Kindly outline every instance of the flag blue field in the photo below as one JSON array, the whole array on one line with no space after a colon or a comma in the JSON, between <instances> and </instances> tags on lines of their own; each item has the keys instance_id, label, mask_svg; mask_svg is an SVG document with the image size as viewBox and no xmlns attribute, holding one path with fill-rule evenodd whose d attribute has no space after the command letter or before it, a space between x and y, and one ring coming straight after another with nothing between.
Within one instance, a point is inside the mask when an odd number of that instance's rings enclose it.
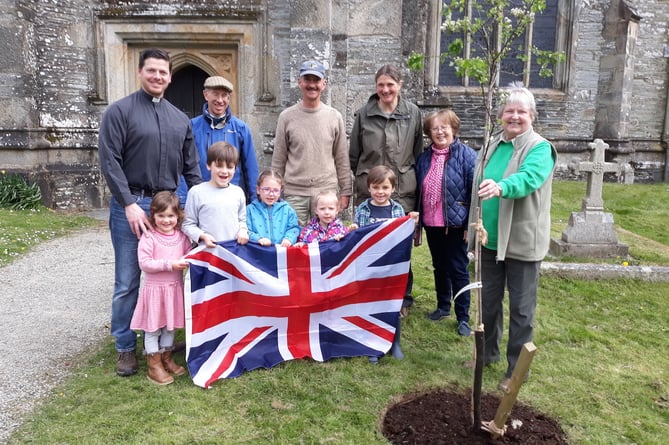
<instances>
[{"instance_id":1,"label":"flag blue field","mask_svg":"<svg viewBox=\"0 0 669 445\"><path fill-rule=\"evenodd\" d=\"M188 256L190 265L186 281L186 326L187 362L194 384L207 388L218 379L235 377L257 368L270 368L284 361L305 358L323 361L338 357L381 356L390 349L399 320L399 315L408 277L414 222L407 216L364 227L353 231L340 241L312 243L303 247L264 247L254 244L240 245L233 241L221 243L214 248L197 249Z\"/></svg>"}]
</instances>

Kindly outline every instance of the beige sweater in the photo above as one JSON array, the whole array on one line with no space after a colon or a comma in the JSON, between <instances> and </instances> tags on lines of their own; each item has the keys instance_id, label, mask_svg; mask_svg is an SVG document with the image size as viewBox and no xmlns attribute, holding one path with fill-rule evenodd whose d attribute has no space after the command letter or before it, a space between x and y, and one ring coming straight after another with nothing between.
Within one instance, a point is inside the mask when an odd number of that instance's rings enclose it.
<instances>
[{"instance_id":1,"label":"beige sweater","mask_svg":"<svg viewBox=\"0 0 669 445\"><path fill-rule=\"evenodd\" d=\"M271 167L284 176L284 192L289 195L311 196L322 190L334 190L343 196L350 196L352 192L352 183L345 127L342 115L335 109L322 103L318 109L304 108L300 102L284 110L278 117Z\"/></svg>"}]
</instances>

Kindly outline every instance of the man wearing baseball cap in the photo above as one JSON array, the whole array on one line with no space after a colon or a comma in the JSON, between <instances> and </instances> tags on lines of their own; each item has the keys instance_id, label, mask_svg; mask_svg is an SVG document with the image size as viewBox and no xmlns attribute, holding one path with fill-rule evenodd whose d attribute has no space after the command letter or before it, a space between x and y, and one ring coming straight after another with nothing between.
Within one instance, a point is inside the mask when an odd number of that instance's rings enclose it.
<instances>
[{"instance_id":1,"label":"man wearing baseball cap","mask_svg":"<svg viewBox=\"0 0 669 445\"><path fill-rule=\"evenodd\" d=\"M205 80L203 93L205 101L202 115L196 117L191 120L195 142L197 147L203 181L208 181L210 177L210 172L207 167L207 148L215 142L224 141L233 145L239 152L239 160L232 183L241 187L244 191L249 202L256 196L256 183L258 175L258 167L253 140L249 127L245 122L232 115L229 105L234 88L232 82L221 76L211 76ZM188 189L183 179L177 191L183 206L186 199Z\"/></svg>"},{"instance_id":2,"label":"man wearing baseball cap","mask_svg":"<svg viewBox=\"0 0 669 445\"><path fill-rule=\"evenodd\" d=\"M302 93L302 100L281 112L278 119L271 167L284 176L284 198L296 211L300 225L304 226L313 215L311 198L321 191L332 190L339 194L339 209L347 208L352 190L352 185L345 127L341 112L321 102L321 95L327 84L324 65L316 60L307 60L300 65L298 85Z\"/></svg>"}]
</instances>

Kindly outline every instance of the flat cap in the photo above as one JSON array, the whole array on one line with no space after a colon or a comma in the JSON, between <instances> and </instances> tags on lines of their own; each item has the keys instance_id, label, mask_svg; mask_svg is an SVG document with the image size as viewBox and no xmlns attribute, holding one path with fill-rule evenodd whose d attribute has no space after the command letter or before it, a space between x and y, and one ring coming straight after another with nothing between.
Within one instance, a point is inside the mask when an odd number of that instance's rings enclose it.
<instances>
[{"instance_id":1,"label":"flat cap","mask_svg":"<svg viewBox=\"0 0 669 445\"><path fill-rule=\"evenodd\" d=\"M213 76L207 78L204 83L204 88L214 89L217 88L222 88L226 89L232 93L234 89L232 83L223 77L221 76Z\"/></svg>"},{"instance_id":2,"label":"flat cap","mask_svg":"<svg viewBox=\"0 0 669 445\"><path fill-rule=\"evenodd\" d=\"M305 75L310 75L308 74L314 75L322 79L325 77L325 67L319 62L314 60L310 60L302 63L300 69L299 76L301 77Z\"/></svg>"}]
</instances>

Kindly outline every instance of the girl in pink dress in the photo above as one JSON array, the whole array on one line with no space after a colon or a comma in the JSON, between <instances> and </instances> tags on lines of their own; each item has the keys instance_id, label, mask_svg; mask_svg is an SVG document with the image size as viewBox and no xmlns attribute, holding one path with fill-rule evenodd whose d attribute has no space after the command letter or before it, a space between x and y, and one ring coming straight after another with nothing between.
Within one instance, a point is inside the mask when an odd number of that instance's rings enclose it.
<instances>
[{"instance_id":1,"label":"girl in pink dress","mask_svg":"<svg viewBox=\"0 0 669 445\"><path fill-rule=\"evenodd\" d=\"M184 295L183 272L189 265L183 256L191 249L191 241L179 230L184 217L178 196L174 192L162 191L154 196L150 205L151 221L155 231L144 232L138 244L138 257L139 265L144 274L144 281L131 322L131 329L144 330L144 346L146 351L148 368L147 377L151 382L161 385L166 385L175 381L171 375L183 375L186 371L183 367L175 363L172 358L175 328L184 328L185 321L184 310Z\"/></svg>"}]
</instances>

